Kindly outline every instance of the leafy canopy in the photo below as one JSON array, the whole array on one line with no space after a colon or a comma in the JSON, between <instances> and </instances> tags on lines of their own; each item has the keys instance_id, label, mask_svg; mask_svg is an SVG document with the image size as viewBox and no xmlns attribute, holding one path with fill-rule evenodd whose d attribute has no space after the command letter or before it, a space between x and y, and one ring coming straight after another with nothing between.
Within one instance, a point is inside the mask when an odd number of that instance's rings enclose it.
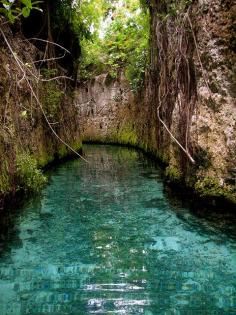
<instances>
[{"instance_id":1,"label":"leafy canopy","mask_svg":"<svg viewBox=\"0 0 236 315\"><path fill-rule=\"evenodd\" d=\"M132 89L136 91L143 85L144 72L147 65L149 30L149 19L148 10L145 9L149 0L54 0L0 0L0 16L5 15L12 24L19 16L28 17L33 9L41 10L44 9L43 15L47 16L48 7L50 10L50 16L54 32L54 34L61 34L70 29L77 46L82 48L82 55L80 61L80 65L79 78L86 79L104 72L109 72L111 76L116 77L123 71L130 82Z\"/></svg>"},{"instance_id":2,"label":"leafy canopy","mask_svg":"<svg viewBox=\"0 0 236 315\"><path fill-rule=\"evenodd\" d=\"M30 15L31 10L36 9L36 10L40 10L39 5L42 1L22 0L18 1L14 0L0 0L0 14L4 15L10 23L14 23L16 19L22 16L26 18Z\"/></svg>"},{"instance_id":3,"label":"leafy canopy","mask_svg":"<svg viewBox=\"0 0 236 315\"><path fill-rule=\"evenodd\" d=\"M103 1L91 0L86 7L87 12L96 12L96 18L90 15L90 27L92 42L85 39L82 42L82 62L80 71L80 75L85 79L98 74L104 71L108 71L115 78L121 71L125 71L126 76L130 81L132 89L136 91L142 86L147 59L148 51L149 27L149 16L147 11L140 9L140 2L137 0L129 0L123 1L119 0L113 1ZM83 4L81 9L83 12Z\"/></svg>"}]
</instances>

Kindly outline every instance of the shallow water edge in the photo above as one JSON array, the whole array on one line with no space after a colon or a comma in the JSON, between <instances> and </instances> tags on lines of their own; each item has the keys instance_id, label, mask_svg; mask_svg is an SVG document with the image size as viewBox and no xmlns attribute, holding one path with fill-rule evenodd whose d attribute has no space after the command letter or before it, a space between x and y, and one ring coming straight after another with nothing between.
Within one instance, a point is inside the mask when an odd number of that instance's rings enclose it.
<instances>
[{"instance_id":1,"label":"shallow water edge","mask_svg":"<svg viewBox=\"0 0 236 315\"><path fill-rule=\"evenodd\" d=\"M165 190L160 169L144 155L136 150L110 146L85 146L84 153L91 163L85 165L78 160L71 160L49 171L50 182L41 195L25 202L24 206L6 215L0 239L0 314L26 315L27 314L79 315L100 314L191 315L210 314L225 315L234 314L236 299L236 260L236 221L230 214L215 213L199 208L197 212L178 199L170 197Z\"/></svg>"}]
</instances>

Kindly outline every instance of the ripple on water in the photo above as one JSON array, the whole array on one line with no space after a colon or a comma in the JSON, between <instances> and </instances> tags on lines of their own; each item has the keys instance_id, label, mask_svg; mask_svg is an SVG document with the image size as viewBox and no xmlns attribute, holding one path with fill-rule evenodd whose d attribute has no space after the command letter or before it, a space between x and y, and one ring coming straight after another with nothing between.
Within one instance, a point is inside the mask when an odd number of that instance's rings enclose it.
<instances>
[{"instance_id":1,"label":"ripple on water","mask_svg":"<svg viewBox=\"0 0 236 315\"><path fill-rule=\"evenodd\" d=\"M44 191L41 198L36 198L28 203L13 216L5 217L10 226L1 228L0 277L0 315L40 315L44 314L61 315L116 314L173 315L236 315L236 261L235 218L207 212L205 216L193 213L190 208L181 206L178 202L168 199L164 192L161 172L145 157L139 151L109 146L85 146L84 150L89 164L76 160L65 163L51 173L51 181Z\"/></svg>"}]
</instances>

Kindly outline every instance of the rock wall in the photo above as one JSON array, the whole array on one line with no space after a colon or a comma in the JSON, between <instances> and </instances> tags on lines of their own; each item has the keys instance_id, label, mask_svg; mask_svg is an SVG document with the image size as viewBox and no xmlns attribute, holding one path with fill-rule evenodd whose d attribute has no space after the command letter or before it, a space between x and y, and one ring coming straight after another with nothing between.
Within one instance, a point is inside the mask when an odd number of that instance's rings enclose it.
<instances>
[{"instance_id":1,"label":"rock wall","mask_svg":"<svg viewBox=\"0 0 236 315\"><path fill-rule=\"evenodd\" d=\"M27 77L35 92L40 99L41 103L51 125L61 138L69 144L75 149L81 148L81 142L78 125L76 119L76 111L73 105L72 98L72 94L66 86L66 82L62 82L50 81L37 83L34 76L38 73L33 62L39 58L39 51L32 45L19 33L13 35L10 29L6 26L3 30L6 38L14 53L20 61L26 71L26 77L22 72L7 44L1 34L0 36L1 40L0 49L0 154L0 209L5 197L20 190L29 190L38 186L36 181L40 174L37 167L42 167L46 165L57 157L62 157L69 153L67 149L52 133L46 121L38 103L34 99L32 92L27 83L26 78Z\"/></svg>"},{"instance_id":2,"label":"rock wall","mask_svg":"<svg viewBox=\"0 0 236 315\"><path fill-rule=\"evenodd\" d=\"M173 182L183 182L203 196L223 197L236 203L236 86L235 67L236 63L235 20L235 4L231 1L212 0L180 1L150 0L150 69L146 76L145 89L137 95L132 94L128 83L121 73L118 79L113 79L107 74L103 74L81 86L74 92L66 88L66 82L47 81L34 86L42 102L44 110L51 124L60 137L76 149L81 148L81 140L126 144L137 146L151 152L167 164L166 174ZM53 136L40 108L34 99L25 79L7 45L1 36L0 55L0 120L0 200L8 193L24 188L19 185L19 171L17 167L17 160L26 155L32 157L39 166L44 166L56 157L64 157L69 151ZM7 26L4 31L14 51L28 69L28 73L36 71L34 63L40 53L19 34L13 35Z\"/></svg>"},{"instance_id":3,"label":"rock wall","mask_svg":"<svg viewBox=\"0 0 236 315\"><path fill-rule=\"evenodd\" d=\"M170 162L166 173L174 180L184 180L187 185L192 187L202 195L207 196L225 197L236 202L235 172L236 164L236 79L235 53L236 7L234 1L208 0L193 1L189 6L186 1L173 1L175 7L168 5L167 1L160 1L152 0L151 5L151 67L147 97L150 101L150 107L157 112L157 142L158 149L162 156Z\"/></svg>"},{"instance_id":4,"label":"rock wall","mask_svg":"<svg viewBox=\"0 0 236 315\"><path fill-rule=\"evenodd\" d=\"M138 137L134 128L137 123L137 108L133 93L131 92L129 84L122 73L118 79L112 79L109 74L101 74L89 82L79 87L75 95L74 104L78 112L78 119L80 126L83 141L114 143L137 145Z\"/></svg>"},{"instance_id":5,"label":"rock wall","mask_svg":"<svg viewBox=\"0 0 236 315\"><path fill-rule=\"evenodd\" d=\"M84 140L121 143L136 145L154 154L167 164L166 174L172 182L183 182L204 197L210 196L224 198L236 203L236 105L235 98L236 94L235 59L235 6L232 1L211 0L199 0L187 5L187 1L172 1L172 8L169 1L150 0L151 25L150 52L150 69L146 78L145 91L138 95L133 95L126 80L122 75L117 80L113 80L107 75L101 75L78 89L76 94L75 101Z\"/></svg>"}]
</instances>

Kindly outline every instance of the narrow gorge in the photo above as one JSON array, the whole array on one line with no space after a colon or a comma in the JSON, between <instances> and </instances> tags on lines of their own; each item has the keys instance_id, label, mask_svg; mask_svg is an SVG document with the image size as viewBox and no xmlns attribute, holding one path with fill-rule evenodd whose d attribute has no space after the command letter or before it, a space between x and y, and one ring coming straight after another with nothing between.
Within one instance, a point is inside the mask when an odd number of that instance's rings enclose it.
<instances>
[{"instance_id":1,"label":"narrow gorge","mask_svg":"<svg viewBox=\"0 0 236 315\"><path fill-rule=\"evenodd\" d=\"M124 70L118 68L116 77L104 68L94 72L94 77L81 80L79 74L77 86L62 77L74 76L76 71L75 60L81 53L81 44L77 42L69 25L62 21L62 29L54 29L54 34L49 34L50 25L39 27L44 20L39 13L32 12L32 16L12 28L8 24L2 26L1 63L1 165L0 184L1 198L20 189L31 189L24 184L30 174L20 174L24 167L28 169L27 163L31 163L32 173L37 166L43 167L56 158L60 158L74 152L66 146L64 142L76 150L81 149L81 141L124 144L137 146L154 155L166 165L166 176L171 182L183 183L203 197L223 198L235 203L235 194L236 162L235 158L236 146L235 65L235 6L232 1L213 0L175 3L166 1L151 1L145 5L150 15L149 61L144 76L142 87L137 90L133 90ZM54 56L47 70L43 60L40 66L45 68L38 72L38 59L46 57L50 58ZM53 17L53 5L47 10L47 2L45 2L45 15L51 16L51 23L56 23ZM50 38L59 38L56 47L43 43ZM26 38L35 37L38 32L41 41L33 40L27 41ZM57 60L57 56L64 54L64 58ZM24 63L23 70L18 62ZM44 56L41 49L46 49ZM18 56L16 60L12 51ZM58 134L57 138L51 128Z\"/></svg>"},{"instance_id":2,"label":"narrow gorge","mask_svg":"<svg viewBox=\"0 0 236 315\"><path fill-rule=\"evenodd\" d=\"M157 315L235 315L236 305L236 53L236 3L232 0L24 0L0 0L0 315L90 315L94 314Z\"/></svg>"}]
</instances>

